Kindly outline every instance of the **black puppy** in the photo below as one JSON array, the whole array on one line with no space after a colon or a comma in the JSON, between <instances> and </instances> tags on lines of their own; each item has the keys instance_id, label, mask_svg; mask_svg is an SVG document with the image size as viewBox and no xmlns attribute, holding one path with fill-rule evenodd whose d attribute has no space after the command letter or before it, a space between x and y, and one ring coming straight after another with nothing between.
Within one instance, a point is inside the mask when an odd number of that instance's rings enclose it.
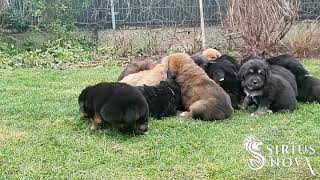
<instances>
[{"instance_id":1,"label":"black puppy","mask_svg":"<svg viewBox=\"0 0 320 180\"><path fill-rule=\"evenodd\" d=\"M277 65L270 65L269 68L271 73L275 75L278 75L282 77L289 82L295 92L296 96L298 96L297 84L296 81L294 74L292 73L287 69L281 66ZM252 59L256 59L258 60L265 61L265 59L259 56L253 55L251 55L242 60L242 64L243 64L248 61Z\"/></svg>"},{"instance_id":2,"label":"black puppy","mask_svg":"<svg viewBox=\"0 0 320 180\"><path fill-rule=\"evenodd\" d=\"M320 102L320 79L312 76L309 73L303 66L299 61L299 60L290 55L284 54L286 55L282 55L275 57L274 57L267 59L268 64L277 65L284 67L293 73L295 76L298 88L298 98L297 96L298 101L306 102L314 102L312 101Z\"/></svg>"},{"instance_id":3,"label":"black puppy","mask_svg":"<svg viewBox=\"0 0 320 180\"><path fill-rule=\"evenodd\" d=\"M143 134L147 131L148 127L148 118L149 112L148 105L143 95L135 88L131 86L124 83L100 83L93 86L89 86L84 89L81 93L78 99L78 102L80 106L80 111L84 117L92 118L92 129L95 129L103 127L109 127L117 129L124 132L133 132L136 134Z\"/></svg>"},{"instance_id":4,"label":"black puppy","mask_svg":"<svg viewBox=\"0 0 320 180\"><path fill-rule=\"evenodd\" d=\"M165 81L161 81L159 85L155 86L145 86L147 85L137 87L142 93L145 98L146 99L149 106L149 110L150 116L158 118L168 117L177 115L177 110L183 111L181 97L181 93L180 86L172 79L168 79Z\"/></svg>"},{"instance_id":5,"label":"black puppy","mask_svg":"<svg viewBox=\"0 0 320 180\"><path fill-rule=\"evenodd\" d=\"M289 83L283 77L270 73L269 65L264 61L257 59L251 59L246 62L242 65L240 69L239 74L241 80L241 84L247 96L246 97L243 103L243 107L247 108L250 103L256 104L259 108L253 113L259 115L267 113L270 109L274 112L283 111L293 111L296 107L297 102L295 94L293 89Z\"/></svg>"},{"instance_id":6,"label":"black puppy","mask_svg":"<svg viewBox=\"0 0 320 180\"><path fill-rule=\"evenodd\" d=\"M229 94L232 104L233 108L237 109L239 106L241 97L245 95L244 94L241 87L241 83L239 77L238 79L238 74L240 66L240 64L232 57L227 55L223 55L207 66L206 72L210 78L214 80L217 83Z\"/></svg>"},{"instance_id":7,"label":"black puppy","mask_svg":"<svg viewBox=\"0 0 320 180\"><path fill-rule=\"evenodd\" d=\"M192 60L200 67L204 70L206 70L207 67L210 62L207 57L204 56L199 54L197 54L192 56L191 55Z\"/></svg>"}]
</instances>

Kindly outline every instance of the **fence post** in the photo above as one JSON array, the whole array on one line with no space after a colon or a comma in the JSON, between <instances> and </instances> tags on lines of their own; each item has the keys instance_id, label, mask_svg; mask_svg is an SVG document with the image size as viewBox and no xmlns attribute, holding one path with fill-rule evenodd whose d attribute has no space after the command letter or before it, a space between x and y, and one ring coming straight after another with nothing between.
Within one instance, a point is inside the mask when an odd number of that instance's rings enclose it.
<instances>
[{"instance_id":1,"label":"fence post","mask_svg":"<svg viewBox=\"0 0 320 180\"><path fill-rule=\"evenodd\" d=\"M200 15L201 23L201 28L202 44L202 48L204 49L206 48L206 44L205 31L204 19L203 4L203 0L199 0Z\"/></svg>"},{"instance_id":2,"label":"fence post","mask_svg":"<svg viewBox=\"0 0 320 180\"><path fill-rule=\"evenodd\" d=\"M116 25L115 12L114 4L114 0L111 0L111 10L112 24L112 29L116 29Z\"/></svg>"}]
</instances>

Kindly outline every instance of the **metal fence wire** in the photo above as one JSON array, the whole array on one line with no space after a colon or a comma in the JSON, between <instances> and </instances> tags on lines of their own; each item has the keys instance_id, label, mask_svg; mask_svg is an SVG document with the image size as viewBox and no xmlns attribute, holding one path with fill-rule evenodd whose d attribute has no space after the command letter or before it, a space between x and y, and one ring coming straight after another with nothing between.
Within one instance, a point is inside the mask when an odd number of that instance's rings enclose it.
<instances>
[{"instance_id":1,"label":"metal fence wire","mask_svg":"<svg viewBox=\"0 0 320 180\"><path fill-rule=\"evenodd\" d=\"M112 28L114 24L118 28L147 27L181 26L197 26L200 24L199 7L199 0L91 0L86 7L75 6L72 10L77 9L79 12L76 18L76 25L84 27L82 26L98 25L103 28ZM205 18L204 16L206 26L215 25L221 22L225 14L228 0L203 0ZM320 0L301 0L299 15L301 20L310 19L315 19L320 16ZM16 7L17 11L22 11L26 9L23 5L23 0L11 0L11 3ZM86 0L77 0L79 5L80 3ZM111 22L114 18L114 23Z\"/></svg>"},{"instance_id":2,"label":"metal fence wire","mask_svg":"<svg viewBox=\"0 0 320 180\"><path fill-rule=\"evenodd\" d=\"M195 0L114 0L114 5L115 23L117 27L149 26L192 26L200 24L199 11L199 1ZM77 24L88 24L97 23L105 27L112 27L112 15L111 11L112 7L112 1L95 0L90 7L83 11L77 19ZM226 1L222 0L204 0L205 24L210 25L215 24L220 22L226 8Z\"/></svg>"}]
</instances>

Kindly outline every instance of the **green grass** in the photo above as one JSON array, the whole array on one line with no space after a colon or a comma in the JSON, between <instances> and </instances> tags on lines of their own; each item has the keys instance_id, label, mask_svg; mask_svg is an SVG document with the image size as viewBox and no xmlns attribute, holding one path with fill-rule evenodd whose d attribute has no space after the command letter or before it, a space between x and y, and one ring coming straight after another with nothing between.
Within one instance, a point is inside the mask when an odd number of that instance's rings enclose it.
<instances>
[{"instance_id":1,"label":"green grass","mask_svg":"<svg viewBox=\"0 0 320 180\"><path fill-rule=\"evenodd\" d=\"M294 113L268 115L261 117L251 117L248 112L237 111L231 119L217 122L204 122L176 117L162 120L151 119L149 133L144 136L131 137L109 130L94 132L90 130L90 124L82 119L78 110L77 97L79 93L85 86L103 81L115 81L122 68L115 67L75 70L24 69L10 70L1 70L0 89L0 179L15 179L19 178L32 179L46 178L101 179L189 179L196 178L215 179L294 178L319 178L320 168L320 105L315 103L301 104ZM302 155L308 157L313 167L317 171L317 176L312 176L307 166L286 168L277 168L266 165L263 169L256 171L250 170L246 163L250 157L243 147L243 140L249 136L254 136L261 140L264 144L279 145L285 144L290 145L313 145L317 151L315 155ZM320 76L320 64L315 61L305 61L306 66L314 74Z\"/></svg>"}]
</instances>

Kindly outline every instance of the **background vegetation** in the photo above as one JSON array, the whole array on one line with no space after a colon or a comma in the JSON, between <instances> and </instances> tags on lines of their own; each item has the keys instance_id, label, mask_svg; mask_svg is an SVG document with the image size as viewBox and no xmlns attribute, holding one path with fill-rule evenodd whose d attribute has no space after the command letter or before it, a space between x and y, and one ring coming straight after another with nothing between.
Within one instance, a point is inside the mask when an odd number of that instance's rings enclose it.
<instances>
[{"instance_id":1,"label":"background vegetation","mask_svg":"<svg viewBox=\"0 0 320 180\"><path fill-rule=\"evenodd\" d=\"M77 24L77 17L87 9L94 8L93 4L101 1L81 0L15 0L13 1L2 1L0 5L0 68L33 67L48 68L63 68L72 64L86 63L97 64L124 63L146 56L158 55L163 52L172 52L181 51L193 54L201 49L201 39L199 27L188 28L181 26L162 27L158 29L146 28L135 30L129 29L103 30L100 22L95 22L81 25ZM299 0L293 0L294 4L290 6L280 1L273 1L267 4L263 1L242 0L240 1L232 0L226 17L222 20L220 26L207 27L206 32L208 46L217 47L224 53L231 51L241 55L246 55L250 53L260 53L265 50L270 54L274 54L287 52L302 57L318 57L320 52L320 39L316 38L319 34L320 30L318 21L306 22L297 21ZM265 9L264 16L254 15L259 12L250 10L260 8ZM221 8L219 10L219 18L223 17ZM216 6L226 7L225 3ZM286 24L283 28L278 24ZM278 18L284 23L278 23ZM147 7L141 5L142 10ZM92 13L93 18L98 16ZM246 3L252 6L245 6Z\"/></svg>"}]
</instances>

